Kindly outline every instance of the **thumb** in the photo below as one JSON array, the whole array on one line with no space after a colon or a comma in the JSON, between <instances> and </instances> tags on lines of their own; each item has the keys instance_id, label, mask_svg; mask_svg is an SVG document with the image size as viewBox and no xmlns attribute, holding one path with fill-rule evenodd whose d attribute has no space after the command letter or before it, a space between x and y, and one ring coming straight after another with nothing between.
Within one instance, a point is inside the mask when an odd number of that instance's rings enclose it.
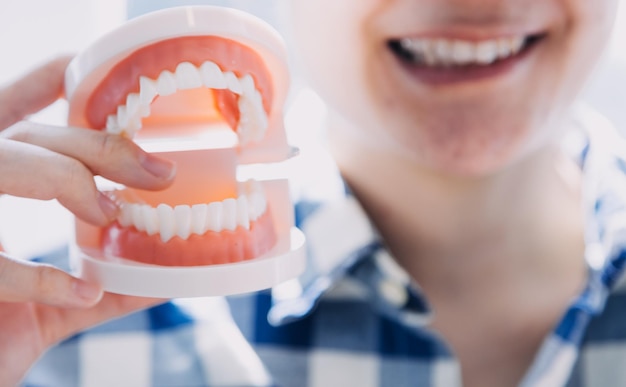
<instances>
[{"instance_id":1,"label":"thumb","mask_svg":"<svg viewBox=\"0 0 626 387\"><path fill-rule=\"evenodd\" d=\"M50 265L35 263L12 258L0 251L0 302L34 302L63 307L88 307L97 303L102 296L102 289L98 286L74 277L59 269Z\"/></svg>"}]
</instances>

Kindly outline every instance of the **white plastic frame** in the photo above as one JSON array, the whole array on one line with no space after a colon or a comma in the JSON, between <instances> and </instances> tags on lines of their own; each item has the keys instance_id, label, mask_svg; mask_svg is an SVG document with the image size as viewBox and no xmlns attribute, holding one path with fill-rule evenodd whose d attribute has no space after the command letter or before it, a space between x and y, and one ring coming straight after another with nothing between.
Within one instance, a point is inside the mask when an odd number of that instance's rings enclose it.
<instances>
[{"instance_id":1,"label":"white plastic frame","mask_svg":"<svg viewBox=\"0 0 626 387\"><path fill-rule=\"evenodd\" d=\"M166 298L232 295L256 291L272 287L301 274L305 267L305 239L301 231L294 227L288 234L283 233L272 250L260 257L237 263L206 266L170 267L143 264L122 259L103 259L100 251L84 251L73 245L70 253L73 271L81 278L101 284L105 291L121 294L147 297Z\"/></svg>"}]
</instances>

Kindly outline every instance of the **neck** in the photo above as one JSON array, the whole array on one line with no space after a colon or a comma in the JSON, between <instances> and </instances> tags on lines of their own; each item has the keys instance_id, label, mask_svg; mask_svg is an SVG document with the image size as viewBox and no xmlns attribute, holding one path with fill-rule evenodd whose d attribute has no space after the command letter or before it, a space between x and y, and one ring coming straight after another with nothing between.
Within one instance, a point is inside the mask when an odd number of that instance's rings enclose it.
<instances>
[{"instance_id":1,"label":"neck","mask_svg":"<svg viewBox=\"0 0 626 387\"><path fill-rule=\"evenodd\" d=\"M508 283L525 279L550 278L554 275L563 275L563 270L585 271L581 258L578 266L571 263L582 256L582 216L579 193L580 174L576 166L554 145L539 150L532 156L490 176L463 178L433 173L394 152L379 149L354 139L339 128L331 128L331 149L346 180L360 200L394 255L427 293L440 294L456 289L451 296L458 296L457 292L482 287L492 290L496 284L489 282Z\"/></svg>"}]
</instances>

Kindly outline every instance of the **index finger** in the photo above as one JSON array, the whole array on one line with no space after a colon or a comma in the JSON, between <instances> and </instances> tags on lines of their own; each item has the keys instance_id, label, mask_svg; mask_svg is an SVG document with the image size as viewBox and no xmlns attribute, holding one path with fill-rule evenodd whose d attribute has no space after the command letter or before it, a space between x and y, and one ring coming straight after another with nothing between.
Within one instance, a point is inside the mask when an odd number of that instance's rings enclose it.
<instances>
[{"instance_id":1,"label":"index finger","mask_svg":"<svg viewBox=\"0 0 626 387\"><path fill-rule=\"evenodd\" d=\"M29 72L13 83L0 89L0 130L4 129L23 119L23 118L44 108L59 99L63 93L64 77L65 69L72 58L68 56L63 56L50 61Z\"/></svg>"},{"instance_id":2,"label":"index finger","mask_svg":"<svg viewBox=\"0 0 626 387\"><path fill-rule=\"evenodd\" d=\"M110 134L105 132L82 128L45 125L26 121L21 121L0 134L0 140L4 138L37 146L82 162L92 173L132 187L147 189L164 189L172 183L176 169L174 164L164 159L157 158L144 151L132 141L121 136ZM10 159L6 154L4 159ZM18 160L25 163L27 160Z\"/></svg>"}]
</instances>

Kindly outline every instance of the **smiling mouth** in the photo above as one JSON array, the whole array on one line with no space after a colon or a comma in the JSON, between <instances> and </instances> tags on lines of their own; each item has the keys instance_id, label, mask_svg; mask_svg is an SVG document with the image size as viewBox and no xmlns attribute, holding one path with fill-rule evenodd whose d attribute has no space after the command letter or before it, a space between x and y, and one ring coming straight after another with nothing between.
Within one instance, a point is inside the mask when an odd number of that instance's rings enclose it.
<instances>
[{"instance_id":1,"label":"smiling mouth","mask_svg":"<svg viewBox=\"0 0 626 387\"><path fill-rule=\"evenodd\" d=\"M392 53L404 63L413 67L434 70L465 70L475 68L493 67L520 57L529 50L545 36L541 34L526 35L476 41L438 38L405 38L388 40L387 44Z\"/></svg>"}]
</instances>

